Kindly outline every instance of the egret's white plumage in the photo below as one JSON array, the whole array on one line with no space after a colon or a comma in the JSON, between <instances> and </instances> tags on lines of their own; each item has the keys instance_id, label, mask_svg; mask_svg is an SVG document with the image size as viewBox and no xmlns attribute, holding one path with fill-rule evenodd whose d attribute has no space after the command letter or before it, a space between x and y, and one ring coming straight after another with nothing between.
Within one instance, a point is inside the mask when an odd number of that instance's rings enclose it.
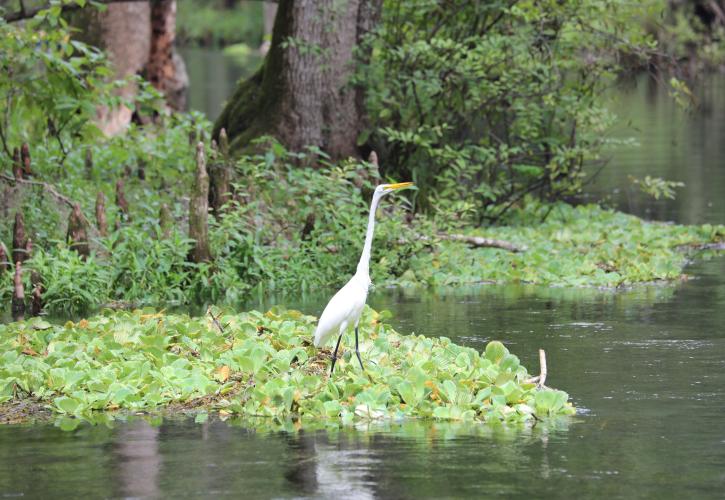
<instances>
[{"instance_id":1,"label":"egret's white plumage","mask_svg":"<svg viewBox=\"0 0 725 500\"><path fill-rule=\"evenodd\" d=\"M362 276L357 272L342 289L338 291L329 302L322 313L315 332L314 344L318 347L324 345L330 338L343 333L351 326L357 326L360 316L364 307L371 282L368 275Z\"/></svg>"},{"instance_id":2,"label":"egret's white plumage","mask_svg":"<svg viewBox=\"0 0 725 500\"><path fill-rule=\"evenodd\" d=\"M369 264L375 224L375 213L380 200L384 195L398 189L404 188L412 185L412 183L384 184L377 187L374 192L370 210L368 225L363 250L354 276L333 297L324 309L315 332L314 343L319 348L336 335L338 340L333 356L332 371L334 366L341 336L349 327L354 327L356 332L356 353L362 367L357 344L357 330L360 317L366 301L371 282L369 274Z\"/></svg>"}]
</instances>

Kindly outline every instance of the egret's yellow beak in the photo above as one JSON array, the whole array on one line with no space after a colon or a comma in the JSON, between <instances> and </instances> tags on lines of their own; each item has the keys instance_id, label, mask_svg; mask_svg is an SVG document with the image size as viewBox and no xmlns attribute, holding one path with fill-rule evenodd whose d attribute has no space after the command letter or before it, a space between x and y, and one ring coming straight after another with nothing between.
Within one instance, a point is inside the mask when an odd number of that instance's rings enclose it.
<instances>
[{"instance_id":1,"label":"egret's yellow beak","mask_svg":"<svg viewBox=\"0 0 725 500\"><path fill-rule=\"evenodd\" d=\"M387 184L385 187L386 191L391 191L406 188L414 185L414 183L412 182L403 182L401 183Z\"/></svg>"}]
</instances>

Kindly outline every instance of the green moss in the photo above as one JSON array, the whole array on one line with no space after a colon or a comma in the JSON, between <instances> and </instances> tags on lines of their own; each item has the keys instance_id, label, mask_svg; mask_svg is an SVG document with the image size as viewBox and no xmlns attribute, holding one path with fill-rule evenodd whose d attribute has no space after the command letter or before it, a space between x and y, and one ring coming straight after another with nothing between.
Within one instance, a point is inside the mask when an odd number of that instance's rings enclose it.
<instances>
[{"instance_id":1,"label":"green moss","mask_svg":"<svg viewBox=\"0 0 725 500\"><path fill-rule=\"evenodd\" d=\"M381 322L381 315L367 308L361 321L363 358L367 370L363 372L349 351L342 354L333 377L328 379L329 351L319 351L310 345L316 319L296 311L252 312L222 315L217 325L210 316L194 318L146 311L103 315L55 326L39 319L0 326L0 404L33 397L45 402L54 413L91 419L94 412L108 410L152 410L166 407L217 410L223 415L260 416L281 418L322 419L345 422L412 417L443 420L499 422L527 422L551 416L574 414L566 392L537 388L520 362L499 342L490 342L483 353L454 344L448 339L399 334Z\"/></svg>"}]
</instances>

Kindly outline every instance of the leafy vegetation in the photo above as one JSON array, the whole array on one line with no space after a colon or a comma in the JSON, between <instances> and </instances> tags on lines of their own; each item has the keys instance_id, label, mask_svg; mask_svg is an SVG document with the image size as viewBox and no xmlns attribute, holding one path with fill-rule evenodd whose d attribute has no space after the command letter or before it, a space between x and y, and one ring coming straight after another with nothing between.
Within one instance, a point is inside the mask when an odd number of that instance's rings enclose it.
<instances>
[{"instance_id":1,"label":"leafy vegetation","mask_svg":"<svg viewBox=\"0 0 725 500\"><path fill-rule=\"evenodd\" d=\"M687 226L645 221L639 218L593 205L575 207L562 203L551 205L532 202L528 207L516 210L507 220L507 225L467 231L468 234L506 240L527 248L525 252L515 253L495 248L471 249L456 243L444 241L437 244L433 252L417 254L410 262L410 269L394 282L404 285L420 283L436 285L446 285L483 282L510 283L515 282L573 286L619 287L644 282L677 280L683 278L683 269L695 249L709 242L722 242L725 238L725 226Z\"/></svg>"},{"instance_id":2,"label":"leafy vegetation","mask_svg":"<svg viewBox=\"0 0 725 500\"><path fill-rule=\"evenodd\" d=\"M662 52L668 54L674 63L680 63L689 77L693 78L704 71L721 68L725 62L725 49L722 42L725 35L725 18L723 18L722 2L715 1L703 2L684 2L673 0L653 0L648 15L644 19L645 28L655 37Z\"/></svg>"},{"instance_id":3,"label":"leafy vegetation","mask_svg":"<svg viewBox=\"0 0 725 500\"><path fill-rule=\"evenodd\" d=\"M384 178L372 164L356 161L330 162L322 151L289 152L273 141L266 141L257 154L244 156L229 164L234 172L234 197L221 212L210 216L211 263L189 263L188 196L193 180L195 143L208 137L210 124L199 114L166 114L159 106L159 94L140 80L137 101L123 103L113 91L128 82L107 81L111 73L105 54L72 39L62 18L51 9L22 25L0 22L3 75L0 79L0 159L12 166L12 149L26 142L32 155L32 184L13 184L8 175L2 186L0 238L9 248L15 211L24 213L26 230L33 243L33 257L25 263L25 290L32 290L30 270L39 272L46 312L76 314L116 301L135 304L237 303L255 291L284 291L339 286L354 270L363 241L370 192ZM460 175L441 170L414 198L389 197L379 212L372 266L373 280L379 284L452 284L484 281L545 283L556 285L620 286L645 281L678 279L688 254L675 248L724 240L722 228L656 225L594 207L573 208L520 197L529 188L507 176L508 167L496 171L505 177L492 183L468 170L504 164L459 161L454 157L488 149L487 157L513 159L502 146L462 143L446 132L439 142L408 157L433 172L439 166L461 166ZM400 78L390 82L390 97L379 87L371 88L371 105L389 110L378 117L390 131L415 123L414 116L437 119L436 124L460 122L438 105L445 100L461 105L465 115L489 99L515 99L520 85L534 85L533 77L540 73L543 91L536 108L524 103L492 106L497 117L510 117L520 139L540 141L517 146L521 152L549 147L562 110L584 113L590 101L570 99L583 81L556 78L546 57L517 47L522 40L491 26L486 37L475 38L479 50L462 57L466 43L446 25L422 47L416 40L430 29L424 9L407 18L412 31L384 32L376 43L401 42L400 54L379 52L375 71L389 70ZM116 182L123 180L128 214L112 201L105 207L111 232L104 237L90 224L91 256L84 260L68 246L66 226L69 207L37 182L46 182L92 218L97 193L116 201ZM131 126L122 136L102 137L94 120L97 107L132 106L138 114L155 117L154 123ZM522 61L521 73L494 57L499 79L484 84L485 96L460 91L478 80L473 66L486 61L486 53L507 47ZM519 255L493 249L473 249L437 238L440 233L459 232L505 239L529 248ZM574 7L558 6L549 19L534 7L521 2L509 23L554 22ZM425 115L399 104L416 102L411 89L440 78L441 94L429 87ZM417 211L431 185L438 189L437 210L424 215ZM0 301L8 305L12 289L11 270L0 275ZM483 192L495 185L516 196L505 204ZM669 197L674 184L644 180L647 189ZM556 58L572 54L574 41L566 38L557 45ZM482 227L479 223L491 208L502 226ZM485 19L505 11L493 4L475 13ZM170 210L172 227L161 227L159 212L165 204ZM543 136L526 123L551 123L553 128ZM425 73L409 75L408 57L413 57ZM585 158L562 146L556 158ZM461 62L447 78L438 73L454 61ZM607 73L606 57L590 69ZM462 4L460 15L484 7ZM392 169L400 175L421 178L416 172ZM565 23L555 35L564 36L572 27ZM207 146L209 162L221 161ZM523 28L517 37L532 37L532 31ZM456 43L444 51L445 39ZM317 169L299 168L313 162Z\"/></svg>"},{"instance_id":4,"label":"leafy vegetation","mask_svg":"<svg viewBox=\"0 0 725 500\"><path fill-rule=\"evenodd\" d=\"M499 218L506 208L531 192L546 200L555 200L582 190L583 164L597 160L613 117L603 105L602 93L624 67L624 53L633 61L645 61L654 45L640 25L631 21L644 14L646 7L634 2L615 0L564 2L479 2L397 1L386 2L380 31L369 39L373 55L358 77L368 92L368 102L373 128L369 140L381 155L384 173L415 180L421 187L422 206L474 212L478 223Z\"/></svg>"},{"instance_id":5,"label":"leafy vegetation","mask_svg":"<svg viewBox=\"0 0 725 500\"><path fill-rule=\"evenodd\" d=\"M334 377L328 379L329 355L310 346L316 319L294 311L277 310L220 315L217 323L209 317L194 318L148 310L100 315L60 326L39 319L0 326L0 403L31 397L47 403L55 413L90 418L94 411L111 410L147 411L173 404L231 414L285 418L293 416L302 420L332 419L347 422L411 417L468 421L524 422L575 413L565 392L537 387L517 358L499 342L490 342L482 353L452 343L449 339L400 335L381 321L385 316L367 309L361 322L363 355L367 370L363 373L349 350L339 361Z\"/></svg>"},{"instance_id":6,"label":"leafy vegetation","mask_svg":"<svg viewBox=\"0 0 725 500\"><path fill-rule=\"evenodd\" d=\"M239 185L227 213L211 221L210 238L214 262L198 264L187 262L191 243L182 227L175 227L165 239L153 210L143 204L131 212L131 222L97 241L91 257L85 261L63 241L47 246L39 245L25 267L40 272L47 311L72 315L117 300L138 304L237 303L254 291L290 291L338 286L354 272L365 231L366 193L379 181L370 165L353 162L316 170L294 168L286 151L278 147L276 153L241 158L237 166ZM390 198L380 211L371 269L375 284L442 285L488 282L614 287L652 281L680 279L687 260L699 245L725 240L725 229L721 226L679 226L651 222L598 207L540 204L533 201L508 213L506 225L474 230L461 228L452 221L413 215L405 198ZM465 234L505 240L526 248L521 254L493 248L470 248L463 243L438 240L438 229L462 230ZM12 280L8 270L1 295L9 299ZM51 239L63 237L63 226L45 229ZM186 210L180 205L175 215L183 222ZM136 194L143 196L143 183L138 182ZM359 187L354 184L362 178L370 179ZM25 278L30 290L30 273Z\"/></svg>"}]
</instances>

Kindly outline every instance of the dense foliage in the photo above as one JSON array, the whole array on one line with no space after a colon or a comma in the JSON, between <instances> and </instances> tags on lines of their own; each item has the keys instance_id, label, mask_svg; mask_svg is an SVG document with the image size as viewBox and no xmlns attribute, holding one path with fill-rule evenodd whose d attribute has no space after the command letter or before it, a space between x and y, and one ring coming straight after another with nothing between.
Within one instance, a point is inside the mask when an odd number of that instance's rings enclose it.
<instances>
[{"instance_id":1,"label":"dense foliage","mask_svg":"<svg viewBox=\"0 0 725 500\"><path fill-rule=\"evenodd\" d=\"M25 290L32 291L30 270L39 272L46 312L73 314L114 301L136 304L237 303L254 291L295 290L340 286L354 271L363 240L371 191L383 178L374 165L353 160L332 164L319 149L292 153L270 140L258 149L263 152L228 162L235 175L233 201L209 219L212 261L198 264L189 262L188 207L194 168L194 143L207 138L210 125L200 114L166 114L159 106L159 94L140 80L137 101L122 103L113 91L128 82L109 82L110 69L104 53L73 40L57 8L49 9L23 25L0 22L0 132L2 165L13 165L12 150L27 142L32 158L30 184L15 184L6 169L0 187L0 240L11 248L13 219L22 212L34 252L25 265ZM414 201L397 194L386 199L379 212L371 270L376 284L443 284L487 281L606 286L679 278L686 255L675 248L723 240L723 228L690 228L651 224L604 210L540 204L529 197L512 204L535 184L566 192L580 180L579 164L587 155L582 140L600 141L590 129L605 115L594 104L594 94L579 94L594 73L609 74L611 60L590 47L592 60L582 72L582 52L576 50L572 24L586 13L565 2L545 15L534 5L522 2L504 10L500 4L457 4L434 34L427 18L434 4L422 2L420 12L409 12L409 3L399 3L401 32L388 32L392 16L383 25L371 70L389 72L388 87L371 86L371 107L378 110L378 141L385 136L423 170L391 168L401 181L411 174L425 191L435 185L439 210L427 216L414 213ZM68 201L77 202L90 221L98 192L105 194L110 232L105 237L90 223L91 256L83 260L67 242ZM103 138L95 125L96 109L124 104L134 108L139 116L154 117L153 123L132 126L121 136ZM494 249L476 249L437 239L440 232L457 231L506 239L529 248L520 255ZM396 134L420 119L441 131L440 141L400 149ZM532 41L537 23L562 23L544 43L551 54L518 44ZM516 145L494 144L494 119L506 119ZM497 216L510 227L471 230L470 226L485 214ZM0 275L0 300L7 305L13 288L11 269ZM574 115L577 133L576 145L555 142ZM114 186L123 179L130 212L120 211ZM489 131L483 136L449 134L453 124ZM158 214L164 204L170 209L171 227L162 227ZM532 158L548 148L553 157L537 166ZM520 65L519 69L496 54L503 49ZM473 117L477 108L487 112L493 121ZM479 23L453 23L468 14ZM221 160L206 144L210 163ZM482 24L489 27L481 33L465 31ZM476 64L494 65L482 75ZM582 2L603 9L611 3ZM448 21L465 30L452 33ZM314 161L318 169L299 168ZM384 44L399 40L397 50ZM422 73L409 74L415 65Z\"/></svg>"},{"instance_id":2,"label":"dense foliage","mask_svg":"<svg viewBox=\"0 0 725 500\"><path fill-rule=\"evenodd\" d=\"M253 312L220 316L218 326L209 318L193 318L146 311L104 315L57 327L39 319L0 326L0 403L32 397L48 403L54 412L88 418L94 410L151 410L174 403L231 414L285 418L296 416L302 420L339 419L343 422L411 417L492 422L526 422L574 412L565 392L537 387L519 361L499 342L490 342L483 353L451 343L450 339L400 335L381 322L382 316L368 309L360 322L364 340L361 345L366 371L362 372L350 350L344 354L333 377L328 378L329 356L310 345L316 319L294 311Z\"/></svg>"},{"instance_id":3,"label":"dense foliage","mask_svg":"<svg viewBox=\"0 0 725 500\"><path fill-rule=\"evenodd\" d=\"M694 78L704 71L723 67L725 60L725 4L722 0L700 0L692 1L670 0L651 0L652 7L649 14L645 19L645 27L657 40L661 52L667 55L671 62L685 72L690 78Z\"/></svg>"},{"instance_id":4,"label":"dense foliage","mask_svg":"<svg viewBox=\"0 0 725 500\"><path fill-rule=\"evenodd\" d=\"M12 148L23 142L32 142L34 150L48 156L47 160L55 163L57 173L63 170L66 159L80 137L90 140L98 137L99 133L94 121L98 106L114 107L124 103L113 93L114 89L127 83L123 81L109 81L113 74L106 56L99 50L81 42L71 39L67 24L60 15L60 7L56 6L27 21L25 25L8 24L0 17L0 107L0 142L3 164L9 164ZM140 86L137 105L142 107L151 104L156 96L151 87L136 79L136 84Z\"/></svg>"},{"instance_id":5,"label":"dense foliage","mask_svg":"<svg viewBox=\"0 0 725 500\"><path fill-rule=\"evenodd\" d=\"M622 54L641 60L652 45L635 19L645 9L636 3L621 0L468 2L464 0L448 2L392 0L384 3L382 28L368 40L373 54L360 73L359 82L366 86L373 129L370 141L382 155L386 173L415 180L422 188L421 202L427 206L470 214L475 222L495 218L529 192L545 199L558 199L578 192L582 186L584 163L596 160L612 118L599 97L623 65Z\"/></svg>"}]
</instances>

